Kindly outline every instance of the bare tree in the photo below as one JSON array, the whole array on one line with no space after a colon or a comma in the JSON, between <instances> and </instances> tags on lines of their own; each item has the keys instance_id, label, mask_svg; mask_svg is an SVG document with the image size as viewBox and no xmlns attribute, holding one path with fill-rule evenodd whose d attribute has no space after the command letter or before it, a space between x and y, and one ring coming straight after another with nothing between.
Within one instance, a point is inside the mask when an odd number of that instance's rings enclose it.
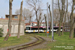
<instances>
[{"instance_id":1,"label":"bare tree","mask_svg":"<svg viewBox=\"0 0 75 50\"><path fill-rule=\"evenodd\" d=\"M43 15L41 15L40 25L42 25L42 23L44 20L45 19Z\"/></svg>"},{"instance_id":2,"label":"bare tree","mask_svg":"<svg viewBox=\"0 0 75 50\"><path fill-rule=\"evenodd\" d=\"M45 14L44 13L45 23L46 27L46 31L45 36L47 33L47 20L45 19L47 19Z\"/></svg>"},{"instance_id":3,"label":"bare tree","mask_svg":"<svg viewBox=\"0 0 75 50\"><path fill-rule=\"evenodd\" d=\"M44 17L41 9L39 9L38 14L38 19L40 24L37 24L41 26L42 22L45 18Z\"/></svg>"},{"instance_id":4,"label":"bare tree","mask_svg":"<svg viewBox=\"0 0 75 50\"><path fill-rule=\"evenodd\" d=\"M22 13L23 17L27 18L24 20L26 21L27 20L30 24L32 20L31 20L34 15L35 14L31 14L34 13L28 9L24 8L23 11L23 15Z\"/></svg>"},{"instance_id":5,"label":"bare tree","mask_svg":"<svg viewBox=\"0 0 75 50\"><path fill-rule=\"evenodd\" d=\"M55 25L58 25L60 18L60 14L58 9L54 9L54 21Z\"/></svg>"},{"instance_id":6,"label":"bare tree","mask_svg":"<svg viewBox=\"0 0 75 50\"><path fill-rule=\"evenodd\" d=\"M74 19L73 14L74 10L75 0L72 0L73 3L71 12L70 17L70 31L69 38L73 39L71 38L73 38L74 28Z\"/></svg>"},{"instance_id":7,"label":"bare tree","mask_svg":"<svg viewBox=\"0 0 75 50\"><path fill-rule=\"evenodd\" d=\"M10 14L8 25L8 32L4 39L4 41L7 41L9 37L9 34L11 34L11 27L12 15L12 4L13 0L9 0L9 16Z\"/></svg>"},{"instance_id":8,"label":"bare tree","mask_svg":"<svg viewBox=\"0 0 75 50\"><path fill-rule=\"evenodd\" d=\"M49 10L50 16L49 14L50 18L50 36L51 34L51 28L52 30L51 26L52 18L51 13L50 6L49 4L49 8L48 6Z\"/></svg>"},{"instance_id":9,"label":"bare tree","mask_svg":"<svg viewBox=\"0 0 75 50\"><path fill-rule=\"evenodd\" d=\"M74 39L75 37L75 15L74 17Z\"/></svg>"},{"instance_id":10,"label":"bare tree","mask_svg":"<svg viewBox=\"0 0 75 50\"><path fill-rule=\"evenodd\" d=\"M25 23L27 20L27 24L29 22L30 24L32 20L31 20L34 15L35 14L31 14L34 13L28 9L24 8L22 12L22 17L25 18ZM16 15L20 14L20 9L19 9L17 10L16 10L15 14L18 14Z\"/></svg>"},{"instance_id":11,"label":"bare tree","mask_svg":"<svg viewBox=\"0 0 75 50\"><path fill-rule=\"evenodd\" d=\"M66 21L66 17L68 17L68 0L66 0L66 3L65 7L66 9L64 18L63 16L64 21L63 26L63 30L62 30L64 33L64 29Z\"/></svg>"},{"instance_id":12,"label":"bare tree","mask_svg":"<svg viewBox=\"0 0 75 50\"><path fill-rule=\"evenodd\" d=\"M31 20L32 16L30 14L29 24L31 24Z\"/></svg>"},{"instance_id":13,"label":"bare tree","mask_svg":"<svg viewBox=\"0 0 75 50\"><path fill-rule=\"evenodd\" d=\"M23 1L21 2L20 13L19 22L18 27L18 31L17 38L20 38L20 29L21 21L22 17L21 19L22 15L22 9Z\"/></svg>"},{"instance_id":14,"label":"bare tree","mask_svg":"<svg viewBox=\"0 0 75 50\"><path fill-rule=\"evenodd\" d=\"M65 3L65 0L61 0L61 1L58 0L58 4L60 15L59 26L58 32L58 36L62 35L60 34L61 32L60 31L63 20L64 14L64 9L65 5L64 7ZM60 1L61 3L62 8L60 8ZM63 32L62 33L63 35Z\"/></svg>"},{"instance_id":15,"label":"bare tree","mask_svg":"<svg viewBox=\"0 0 75 50\"><path fill-rule=\"evenodd\" d=\"M39 0L27 0L27 4L31 6L35 12L37 22L38 28L38 34L39 32L39 21L38 12L40 9L40 5L41 1Z\"/></svg>"},{"instance_id":16,"label":"bare tree","mask_svg":"<svg viewBox=\"0 0 75 50\"><path fill-rule=\"evenodd\" d=\"M19 15L17 14L20 14L20 10L18 8L15 13L15 14Z\"/></svg>"}]
</instances>

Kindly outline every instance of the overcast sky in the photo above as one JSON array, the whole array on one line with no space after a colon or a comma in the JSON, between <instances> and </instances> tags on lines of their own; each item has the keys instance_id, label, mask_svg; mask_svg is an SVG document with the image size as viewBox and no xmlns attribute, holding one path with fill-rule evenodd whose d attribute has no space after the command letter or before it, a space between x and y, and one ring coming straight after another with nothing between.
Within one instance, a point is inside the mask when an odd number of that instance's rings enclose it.
<instances>
[{"instance_id":1,"label":"overcast sky","mask_svg":"<svg viewBox=\"0 0 75 50\"><path fill-rule=\"evenodd\" d=\"M4 19L5 15L5 14L9 14L9 0L1 0L0 3L0 17L3 17ZM15 14L15 11L20 8L20 5L22 0L13 0L12 13L13 14ZM51 1L52 3L52 0L42 0L42 3L43 9L46 9L47 5L47 1L50 5L52 5ZM23 7L24 8L29 8L30 10L30 7L26 4L25 0L24 0ZM71 8L69 6L69 12ZM68 1L70 2L71 0Z\"/></svg>"}]
</instances>

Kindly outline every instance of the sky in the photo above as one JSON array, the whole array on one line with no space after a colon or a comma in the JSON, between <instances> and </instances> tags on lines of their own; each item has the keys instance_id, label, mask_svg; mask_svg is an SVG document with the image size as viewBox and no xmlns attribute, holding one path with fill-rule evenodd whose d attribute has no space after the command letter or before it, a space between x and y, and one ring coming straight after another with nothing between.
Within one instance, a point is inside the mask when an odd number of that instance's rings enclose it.
<instances>
[{"instance_id":1,"label":"sky","mask_svg":"<svg viewBox=\"0 0 75 50\"><path fill-rule=\"evenodd\" d=\"M8 14L9 14L9 0L1 0L0 3L0 18L3 17L1 18L5 18L5 15ZM13 0L12 5L12 14L15 14L15 11L18 9L20 9L20 5L22 0ZM47 1L51 6L52 4L52 0L42 0L42 6L43 8L41 9L48 9L46 8L47 6ZM27 8L32 9L27 5L25 0L22 1L24 1L23 4L23 8L26 8L29 9ZM69 6L69 11L71 9ZM70 3L70 0L69 1ZM46 11L45 12L46 14Z\"/></svg>"}]
</instances>

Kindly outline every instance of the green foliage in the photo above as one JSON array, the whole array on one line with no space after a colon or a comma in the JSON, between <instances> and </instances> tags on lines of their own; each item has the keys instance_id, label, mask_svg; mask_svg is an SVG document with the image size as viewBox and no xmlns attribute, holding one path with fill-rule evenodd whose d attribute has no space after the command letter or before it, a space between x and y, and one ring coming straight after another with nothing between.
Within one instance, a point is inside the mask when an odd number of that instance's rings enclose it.
<instances>
[{"instance_id":1,"label":"green foliage","mask_svg":"<svg viewBox=\"0 0 75 50\"><path fill-rule=\"evenodd\" d=\"M4 36L3 35L3 32L2 34L3 30L4 29L0 28L0 37Z\"/></svg>"}]
</instances>

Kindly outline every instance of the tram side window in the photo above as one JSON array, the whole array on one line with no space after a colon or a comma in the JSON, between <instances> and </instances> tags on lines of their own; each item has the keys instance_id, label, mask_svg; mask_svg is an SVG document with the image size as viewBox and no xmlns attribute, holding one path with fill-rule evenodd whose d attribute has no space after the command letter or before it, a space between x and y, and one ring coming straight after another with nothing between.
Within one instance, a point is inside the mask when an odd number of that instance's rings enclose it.
<instances>
[{"instance_id":1,"label":"tram side window","mask_svg":"<svg viewBox=\"0 0 75 50\"><path fill-rule=\"evenodd\" d=\"M26 27L26 30L30 30L30 27Z\"/></svg>"},{"instance_id":2,"label":"tram side window","mask_svg":"<svg viewBox=\"0 0 75 50\"><path fill-rule=\"evenodd\" d=\"M63 29L63 27L60 28Z\"/></svg>"},{"instance_id":3,"label":"tram side window","mask_svg":"<svg viewBox=\"0 0 75 50\"><path fill-rule=\"evenodd\" d=\"M59 27L54 27L54 29L59 29ZM63 28L62 26L61 29Z\"/></svg>"},{"instance_id":4,"label":"tram side window","mask_svg":"<svg viewBox=\"0 0 75 50\"><path fill-rule=\"evenodd\" d=\"M58 29L58 27L54 27L54 29Z\"/></svg>"},{"instance_id":5,"label":"tram side window","mask_svg":"<svg viewBox=\"0 0 75 50\"><path fill-rule=\"evenodd\" d=\"M43 28L39 28L39 30L43 30Z\"/></svg>"},{"instance_id":6,"label":"tram side window","mask_svg":"<svg viewBox=\"0 0 75 50\"><path fill-rule=\"evenodd\" d=\"M38 28L31 28L31 30L38 30Z\"/></svg>"},{"instance_id":7,"label":"tram side window","mask_svg":"<svg viewBox=\"0 0 75 50\"><path fill-rule=\"evenodd\" d=\"M43 28L43 30L46 30L46 28Z\"/></svg>"},{"instance_id":8,"label":"tram side window","mask_svg":"<svg viewBox=\"0 0 75 50\"><path fill-rule=\"evenodd\" d=\"M50 26L48 29L50 30Z\"/></svg>"}]
</instances>

